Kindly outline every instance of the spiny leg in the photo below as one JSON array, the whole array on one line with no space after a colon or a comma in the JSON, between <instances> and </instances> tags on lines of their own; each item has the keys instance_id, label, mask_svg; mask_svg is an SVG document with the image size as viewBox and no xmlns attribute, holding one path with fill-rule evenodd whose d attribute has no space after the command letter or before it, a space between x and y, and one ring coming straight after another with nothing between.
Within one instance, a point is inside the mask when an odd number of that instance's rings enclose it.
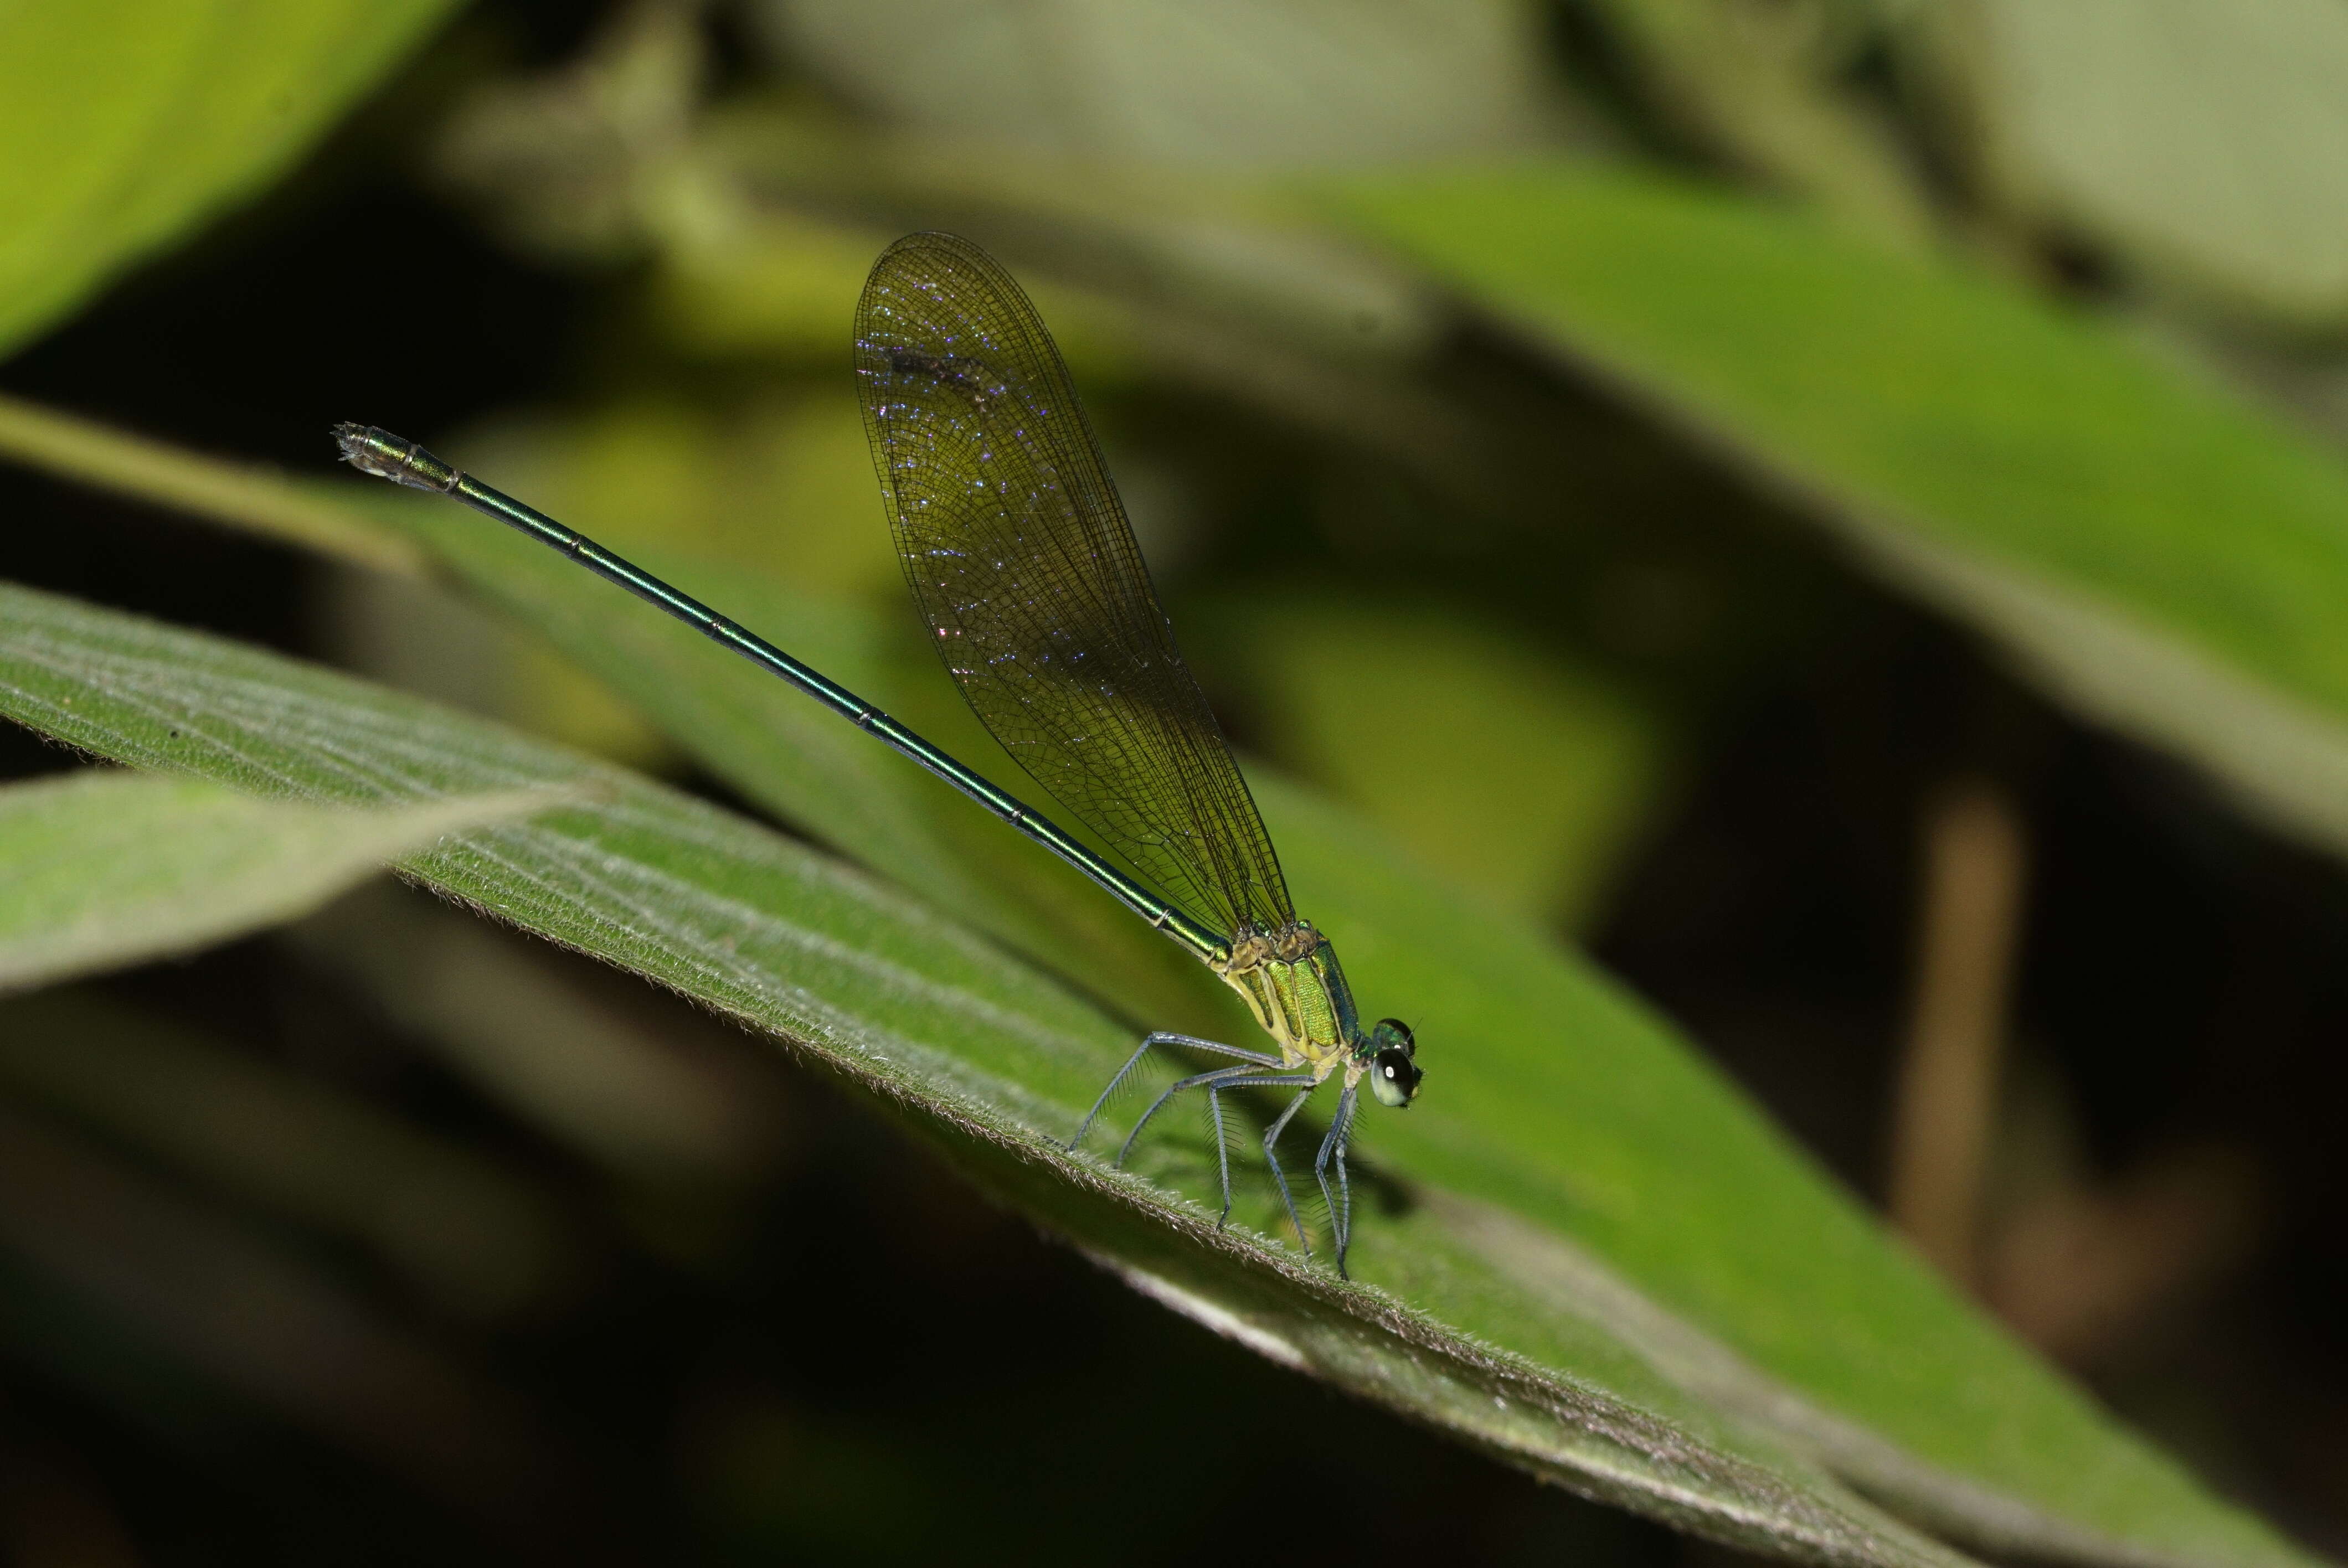
<instances>
[{"instance_id":1,"label":"spiny leg","mask_svg":"<svg viewBox=\"0 0 2348 1568\"><path fill-rule=\"evenodd\" d=\"M1155 1116L1175 1095L1189 1089L1217 1084L1220 1081L1262 1071L1260 1067L1251 1063L1241 1064L1210 1071L1178 1081L1159 1095L1134 1125L1117 1157L1116 1165L1122 1167L1145 1128Z\"/></svg>"},{"instance_id":2,"label":"spiny leg","mask_svg":"<svg viewBox=\"0 0 2348 1568\"><path fill-rule=\"evenodd\" d=\"M1302 1090L1266 1131L1262 1141L1265 1158L1274 1178L1287 1213L1298 1235L1301 1248L1310 1257L1309 1241L1274 1147L1282 1132L1317 1089L1321 1080L1308 1077Z\"/></svg>"},{"instance_id":3,"label":"spiny leg","mask_svg":"<svg viewBox=\"0 0 2348 1568\"><path fill-rule=\"evenodd\" d=\"M1346 1276L1345 1259L1350 1241L1350 1192L1345 1158L1345 1152L1357 1100L1357 1086L1350 1085L1343 1091L1335 1114L1316 1154L1314 1172L1331 1213L1337 1266L1342 1278ZM1327 1168L1334 1155L1337 1176L1337 1192L1334 1199L1328 1187Z\"/></svg>"},{"instance_id":4,"label":"spiny leg","mask_svg":"<svg viewBox=\"0 0 2348 1568\"><path fill-rule=\"evenodd\" d=\"M1237 1058L1249 1064L1266 1067L1280 1067L1281 1060L1271 1054L1177 1033L1162 1031L1149 1033L1111 1080L1066 1146L1072 1154L1110 1099L1119 1090L1151 1049L1163 1045L1185 1046Z\"/></svg>"},{"instance_id":5,"label":"spiny leg","mask_svg":"<svg viewBox=\"0 0 2348 1568\"><path fill-rule=\"evenodd\" d=\"M1232 1200L1229 1178L1227 1143L1219 1094L1228 1089L1262 1087L1304 1087L1307 1094L1317 1080L1308 1072L1259 1077L1224 1077L1209 1085L1210 1110L1218 1147L1218 1156L1222 1185L1222 1211L1218 1223L1219 1230L1227 1221ZM1273 1172L1280 1184L1284 1202L1287 1198L1287 1186L1275 1160L1272 1163ZM1294 1104L1274 1123L1273 1136L1295 1109ZM1295 1212L1292 1202L1288 1208L1292 1219ZM1300 1225L1300 1242L1303 1239Z\"/></svg>"},{"instance_id":6,"label":"spiny leg","mask_svg":"<svg viewBox=\"0 0 2348 1568\"><path fill-rule=\"evenodd\" d=\"M1216 1141L1221 1204L1217 1228L1226 1224L1233 1202L1229 1170L1228 1138L1220 1096L1225 1090L1262 1087L1296 1087L1303 1091L1280 1116L1266 1134L1265 1150L1289 1215L1309 1256L1310 1247L1282 1171L1272 1145L1322 1079L1310 1072L1265 1074L1264 1068L1280 1066L1276 1060L1236 1048L1175 1036L1186 1044L1201 1044L1254 1060L1187 1077L1169 1086L1156 1098L1135 1124L1120 1150L1116 1163L1122 1167L1147 1125L1173 1097L1186 1090L1203 1087L1208 1090L1210 1118Z\"/></svg>"}]
</instances>

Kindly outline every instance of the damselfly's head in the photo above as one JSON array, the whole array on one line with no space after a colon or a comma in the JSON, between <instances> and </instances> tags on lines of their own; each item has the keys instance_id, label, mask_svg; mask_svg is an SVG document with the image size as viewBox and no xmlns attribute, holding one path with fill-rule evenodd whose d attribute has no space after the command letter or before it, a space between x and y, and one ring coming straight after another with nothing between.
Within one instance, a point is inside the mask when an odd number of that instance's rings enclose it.
<instances>
[{"instance_id":1,"label":"damselfly's head","mask_svg":"<svg viewBox=\"0 0 2348 1568\"><path fill-rule=\"evenodd\" d=\"M1374 1094L1381 1103L1396 1108L1407 1107L1417 1091L1423 1073L1415 1064L1415 1039L1410 1029L1397 1019L1381 1020L1372 1032L1370 1042L1374 1051L1369 1074Z\"/></svg>"}]
</instances>

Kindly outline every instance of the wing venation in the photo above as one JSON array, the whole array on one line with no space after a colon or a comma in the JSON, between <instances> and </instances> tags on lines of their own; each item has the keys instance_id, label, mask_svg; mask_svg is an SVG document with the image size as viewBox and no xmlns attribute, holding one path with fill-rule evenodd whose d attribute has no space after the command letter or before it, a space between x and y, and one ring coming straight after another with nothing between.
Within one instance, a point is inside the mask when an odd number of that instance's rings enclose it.
<instances>
[{"instance_id":1,"label":"wing venation","mask_svg":"<svg viewBox=\"0 0 2348 1568\"><path fill-rule=\"evenodd\" d=\"M875 264L856 313L856 356L866 425L907 579L947 668L981 721L1039 784L1196 920L1231 934L1283 927L1294 917L1276 856L1254 804L1204 696L1186 665L1059 353L1023 290L977 246L952 235L922 232L896 242Z\"/></svg>"}]
</instances>

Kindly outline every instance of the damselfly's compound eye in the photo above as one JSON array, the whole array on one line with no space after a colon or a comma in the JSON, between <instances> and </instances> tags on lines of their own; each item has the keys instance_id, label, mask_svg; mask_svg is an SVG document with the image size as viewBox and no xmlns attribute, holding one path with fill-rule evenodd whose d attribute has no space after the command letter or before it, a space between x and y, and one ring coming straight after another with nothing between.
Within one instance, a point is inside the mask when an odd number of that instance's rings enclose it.
<instances>
[{"instance_id":1,"label":"damselfly's compound eye","mask_svg":"<svg viewBox=\"0 0 2348 1568\"><path fill-rule=\"evenodd\" d=\"M1409 1051L1401 1047L1390 1046L1375 1054L1369 1074L1374 1093L1380 1102L1395 1109L1406 1106L1416 1093L1423 1073L1416 1067Z\"/></svg>"}]
</instances>

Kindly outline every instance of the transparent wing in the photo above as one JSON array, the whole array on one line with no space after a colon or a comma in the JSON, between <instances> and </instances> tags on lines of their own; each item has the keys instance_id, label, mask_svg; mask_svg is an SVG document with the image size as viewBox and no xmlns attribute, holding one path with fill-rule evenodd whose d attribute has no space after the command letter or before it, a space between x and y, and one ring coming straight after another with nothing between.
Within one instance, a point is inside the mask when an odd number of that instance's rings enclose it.
<instances>
[{"instance_id":1,"label":"transparent wing","mask_svg":"<svg viewBox=\"0 0 2348 1568\"><path fill-rule=\"evenodd\" d=\"M876 262L857 310L856 353L866 425L909 584L946 666L979 718L1037 783L1193 918L1230 934L1282 928L1294 918L1279 863L1249 791L1174 636L1057 349L1020 287L975 244L944 233L918 233L896 242Z\"/></svg>"}]
</instances>

